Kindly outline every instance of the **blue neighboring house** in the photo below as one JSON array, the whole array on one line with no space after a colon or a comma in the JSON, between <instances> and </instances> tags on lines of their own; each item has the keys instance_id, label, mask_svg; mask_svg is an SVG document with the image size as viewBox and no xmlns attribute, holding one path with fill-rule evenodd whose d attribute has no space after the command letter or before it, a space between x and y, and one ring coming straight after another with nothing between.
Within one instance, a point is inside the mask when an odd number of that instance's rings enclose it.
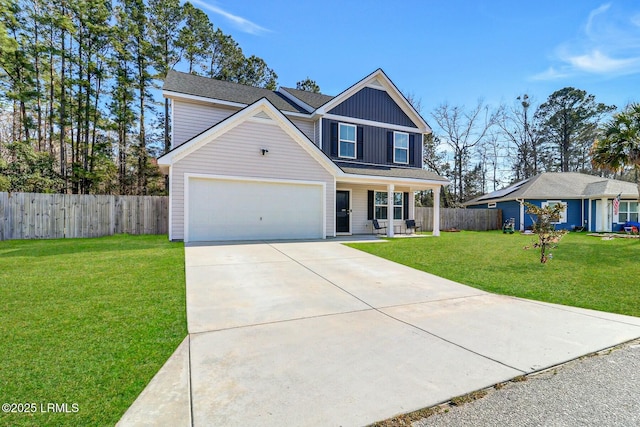
<instances>
[{"instance_id":1,"label":"blue neighboring house","mask_svg":"<svg viewBox=\"0 0 640 427\"><path fill-rule=\"evenodd\" d=\"M605 232L622 230L625 222L639 222L638 188L636 184L627 182L579 173L561 173L547 172L519 182L508 187L485 195L465 203L468 208L502 209L502 216L504 220L514 217L516 229L522 231L532 226L533 220L526 212L525 202L540 206L552 205L562 203L566 208L556 226L559 229L572 230L576 227L584 227L589 231ZM619 212L614 215L613 202L620 195Z\"/></svg>"}]
</instances>

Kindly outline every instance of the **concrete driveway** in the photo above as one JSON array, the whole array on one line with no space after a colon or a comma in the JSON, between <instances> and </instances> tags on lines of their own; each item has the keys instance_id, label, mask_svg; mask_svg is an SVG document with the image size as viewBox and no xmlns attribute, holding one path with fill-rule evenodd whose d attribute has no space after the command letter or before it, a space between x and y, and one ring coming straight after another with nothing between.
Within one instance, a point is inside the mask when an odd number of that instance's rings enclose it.
<instances>
[{"instance_id":1,"label":"concrete driveway","mask_svg":"<svg viewBox=\"0 0 640 427\"><path fill-rule=\"evenodd\" d=\"M335 241L273 243L186 245L187 312L189 336L121 420L120 425L164 425L359 426L446 401L453 397L571 360L589 353L640 337L640 318L617 315L490 294L351 249Z\"/></svg>"}]
</instances>

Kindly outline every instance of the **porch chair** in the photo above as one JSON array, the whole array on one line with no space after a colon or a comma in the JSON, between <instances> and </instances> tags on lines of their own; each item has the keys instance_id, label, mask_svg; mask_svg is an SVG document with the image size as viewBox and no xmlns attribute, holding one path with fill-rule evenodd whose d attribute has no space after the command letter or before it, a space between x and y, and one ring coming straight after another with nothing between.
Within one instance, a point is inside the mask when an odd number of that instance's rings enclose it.
<instances>
[{"instance_id":1,"label":"porch chair","mask_svg":"<svg viewBox=\"0 0 640 427\"><path fill-rule=\"evenodd\" d=\"M407 235L408 233L409 235L409 230L413 230L411 234L413 234L417 232L417 230L422 226L418 224L416 224L416 221L412 219L408 219L405 221L406 227L405 231Z\"/></svg>"},{"instance_id":2,"label":"porch chair","mask_svg":"<svg viewBox=\"0 0 640 427\"><path fill-rule=\"evenodd\" d=\"M385 226L381 226L376 218L372 220L373 228L373 234L378 234L378 231L382 230L386 230L387 227Z\"/></svg>"}]
</instances>

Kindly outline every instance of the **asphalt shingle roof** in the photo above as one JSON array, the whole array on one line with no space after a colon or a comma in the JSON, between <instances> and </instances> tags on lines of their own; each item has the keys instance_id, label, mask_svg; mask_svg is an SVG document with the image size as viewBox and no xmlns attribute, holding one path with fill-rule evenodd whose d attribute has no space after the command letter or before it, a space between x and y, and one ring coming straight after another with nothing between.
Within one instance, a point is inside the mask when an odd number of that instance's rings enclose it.
<instances>
[{"instance_id":1,"label":"asphalt shingle roof","mask_svg":"<svg viewBox=\"0 0 640 427\"><path fill-rule=\"evenodd\" d=\"M419 179L448 182L447 178L438 175L434 172L423 169L415 168L406 168L387 166L357 165L358 164L335 161L336 165L341 168L344 172L349 174L366 175L386 177Z\"/></svg>"},{"instance_id":2,"label":"asphalt shingle roof","mask_svg":"<svg viewBox=\"0 0 640 427\"><path fill-rule=\"evenodd\" d=\"M291 101L281 94L267 89L249 86L171 70L170 70L166 77L163 87L163 90L208 98L249 105L257 101L262 98L266 98L277 108L282 111L293 112L308 113L306 110Z\"/></svg>"},{"instance_id":3,"label":"asphalt shingle roof","mask_svg":"<svg viewBox=\"0 0 640 427\"><path fill-rule=\"evenodd\" d=\"M325 95L320 93L316 93L290 88L283 87L280 89L284 90L297 98L306 104L316 109L320 107L328 102L334 98L333 96Z\"/></svg>"},{"instance_id":4,"label":"asphalt shingle roof","mask_svg":"<svg viewBox=\"0 0 640 427\"><path fill-rule=\"evenodd\" d=\"M467 205L472 205L484 203L518 199L551 199L584 198L603 196L615 197L619 194L628 197L637 197L638 193L637 186L633 183L573 172L546 172L502 190L485 195L465 203Z\"/></svg>"}]
</instances>

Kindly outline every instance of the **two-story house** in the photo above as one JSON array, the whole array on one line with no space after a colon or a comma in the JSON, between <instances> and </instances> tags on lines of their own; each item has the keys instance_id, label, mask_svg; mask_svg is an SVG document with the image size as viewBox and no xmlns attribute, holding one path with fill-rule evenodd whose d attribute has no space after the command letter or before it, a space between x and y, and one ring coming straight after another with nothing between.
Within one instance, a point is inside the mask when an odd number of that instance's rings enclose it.
<instances>
[{"instance_id":1,"label":"two-story house","mask_svg":"<svg viewBox=\"0 0 640 427\"><path fill-rule=\"evenodd\" d=\"M422 168L422 138L432 130L382 70L377 70L335 97L287 88L273 91L172 71L168 74L163 87L163 95L171 100L172 126L172 150L158 160L161 170L170 177L169 236L171 240L199 241L324 238L338 235L372 233L372 219L378 219L390 237L404 228L404 220L414 218L414 191L433 190L436 208L439 203L440 187L449 183L446 179ZM439 235L439 216L436 210L432 234Z\"/></svg>"}]
</instances>

